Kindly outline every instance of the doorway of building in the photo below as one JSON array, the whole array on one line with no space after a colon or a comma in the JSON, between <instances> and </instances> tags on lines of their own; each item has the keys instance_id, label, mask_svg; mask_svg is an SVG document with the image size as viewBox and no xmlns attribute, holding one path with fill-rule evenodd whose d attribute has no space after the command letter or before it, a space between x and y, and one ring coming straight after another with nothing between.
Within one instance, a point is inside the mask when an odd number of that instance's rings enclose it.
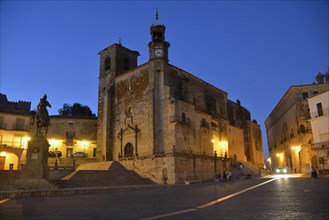
<instances>
[{"instance_id":1,"label":"doorway of building","mask_svg":"<svg viewBox=\"0 0 329 220\"><path fill-rule=\"evenodd\" d=\"M124 151L124 157L133 157L133 145L131 143L127 143L125 146Z\"/></svg>"},{"instance_id":2,"label":"doorway of building","mask_svg":"<svg viewBox=\"0 0 329 220\"><path fill-rule=\"evenodd\" d=\"M67 150L66 157L70 157L71 154L73 154L73 148L67 148Z\"/></svg>"},{"instance_id":3,"label":"doorway of building","mask_svg":"<svg viewBox=\"0 0 329 220\"><path fill-rule=\"evenodd\" d=\"M6 158L5 156L0 156L0 170L4 170L5 166L5 162Z\"/></svg>"}]
</instances>

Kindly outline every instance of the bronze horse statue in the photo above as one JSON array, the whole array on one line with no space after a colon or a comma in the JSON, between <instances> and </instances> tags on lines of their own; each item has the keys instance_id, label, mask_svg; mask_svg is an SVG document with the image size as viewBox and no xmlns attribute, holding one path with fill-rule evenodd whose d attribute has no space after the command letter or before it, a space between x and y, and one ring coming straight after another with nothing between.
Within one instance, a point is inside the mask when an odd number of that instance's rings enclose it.
<instances>
[{"instance_id":1,"label":"bronze horse statue","mask_svg":"<svg viewBox=\"0 0 329 220\"><path fill-rule=\"evenodd\" d=\"M49 116L48 112L47 107L51 107L50 103L47 100L47 95L45 94L40 100L40 101L37 107L37 111L35 115L35 116L32 117L31 124L33 125L35 121L37 126L37 130L36 134L37 136L41 135L41 128L45 127L45 137L47 134L48 128L50 124Z\"/></svg>"}]
</instances>

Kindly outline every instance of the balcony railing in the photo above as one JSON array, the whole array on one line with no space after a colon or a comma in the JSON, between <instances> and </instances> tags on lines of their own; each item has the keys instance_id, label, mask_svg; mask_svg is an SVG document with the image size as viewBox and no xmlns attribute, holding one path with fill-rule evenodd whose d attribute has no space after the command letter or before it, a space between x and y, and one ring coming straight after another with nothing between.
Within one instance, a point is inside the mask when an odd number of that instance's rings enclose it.
<instances>
[{"instance_id":1,"label":"balcony railing","mask_svg":"<svg viewBox=\"0 0 329 220\"><path fill-rule=\"evenodd\" d=\"M12 124L12 126L7 126L7 124L5 123L0 123L0 129L9 130L25 131L28 131L28 125L24 124Z\"/></svg>"},{"instance_id":2,"label":"balcony railing","mask_svg":"<svg viewBox=\"0 0 329 220\"><path fill-rule=\"evenodd\" d=\"M13 124L13 130L26 131L28 130L28 126L24 124Z\"/></svg>"},{"instance_id":3,"label":"balcony railing","mask_svg":"<svg viewBox=\"0 0 329 220\"><path fill-rule=\"evenodd\" d=\"M210 123L206 121L201 121L200 126L205 128L210 129Z\"/></svg>"},{"instance_id":4,"label":"balcony railing","mask_svg":"<svg viewBox=\"0 0 329 220\"><path fill-rule=\"evenodd\" d=\"M311 112L311 118L321 117L323 115L328 115L329 113L329 108L325 108L321 111L323 112L315 111L317 112Z\"/></svg>"},{"instance_id":5,"label":"balcony railing","mask_svg":"<svg viewBox=\"0 0 329 220\"><path fill-rule=\"evenodd\" d=\"M311 145L311 149L314 150L329 149L329 141L325 141L327 142L322 142L313 144Z\"/></svg>"},{"instance_id":6,"label":"balcony railing","mask_svg":"<svg viewBox=\"0 0 329 220\"><path fill-rule=\"evenodd\" d=\"M170 117L170 122L177 122L182 124L189 125L191 124L191 122L190 118L184 117L178 115L174 115Z\"/></svg>"}]
</instances>

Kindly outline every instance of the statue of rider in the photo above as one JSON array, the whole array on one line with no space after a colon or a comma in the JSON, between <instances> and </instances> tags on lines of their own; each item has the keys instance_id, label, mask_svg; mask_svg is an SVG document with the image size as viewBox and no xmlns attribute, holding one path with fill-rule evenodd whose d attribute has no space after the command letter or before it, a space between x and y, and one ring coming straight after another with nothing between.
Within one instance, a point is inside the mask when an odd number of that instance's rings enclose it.
<instances>
[{"instance_id":1,"label":"statue of rider","mask_svg":"<svg viewBox=\"0 0 329 220\"><path fill-rule=\"evenodd\" d=\"M42 97L44 98L41 98L39 103L37 107L37 115L38 113L41 120L41 122L42 120L45 126L49 126L50 124L49 114L47 108L47 107L51 107L50 103L47 100L47 96L46 94Z\"/></svg>"}]
</instances>

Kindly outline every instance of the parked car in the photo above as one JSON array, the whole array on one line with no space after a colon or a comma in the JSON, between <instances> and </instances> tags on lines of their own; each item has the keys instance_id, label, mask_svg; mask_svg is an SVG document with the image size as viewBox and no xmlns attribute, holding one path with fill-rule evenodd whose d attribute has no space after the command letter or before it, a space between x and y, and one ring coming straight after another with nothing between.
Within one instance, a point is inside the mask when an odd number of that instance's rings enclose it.
<instances>
[{"instance_id":1,"label":"parked car","mask_svg":"<svg viewBox=\"0 0 329 220\"><path fill-rule=\"evenodd\" d=\"M49 151L48 153L48 157L62 157L62 152L60 151Z\"/></svg>"},{"instance_id":2,"label":"parked car","mask_svg":"<svg viewBox=\"0 0 329 220\"><path fill-rule=\"evenodd\" d=\"M279 174L287 174L288 172L288 168L284 167L277 167L276 169L276 173Z\"/></svg>"},{"instance_id":3,"label":"parked car","mask_svg":"<svg viewBox=\"0 0 329 220\"><path fill-rule=\"evenodd\" d=\"M88 157L88 154L83 152L77 152L72 154L71 153L70 158L84 158Z\"/></svg>"}]
</instances>

